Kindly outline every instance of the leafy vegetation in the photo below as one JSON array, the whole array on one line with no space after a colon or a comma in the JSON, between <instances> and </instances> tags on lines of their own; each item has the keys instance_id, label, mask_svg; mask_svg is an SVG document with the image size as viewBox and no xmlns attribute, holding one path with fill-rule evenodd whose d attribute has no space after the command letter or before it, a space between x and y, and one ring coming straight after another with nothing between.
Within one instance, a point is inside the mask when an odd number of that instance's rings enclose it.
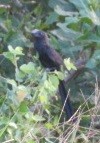
<instances>
[{"instance_id":1,"label":"leafy vegetation","mask_svg":"<svg viewBox=\"0 0 100 143\"><path fill-rule=\"evenodd\" d=\"M56 142L65 143L81 143L85 142L90 143L100 143L100 119L99 115L100 111L100 90L99 88L100 80L99 76L100 72L100 35L100 1L98 0L53 0L4 0L0 0L0 142L7 142L11 143L15 142L26 143L52 143ZM48 72L42 67L34 50L30 34L31 30L35 28L45 30L49 36L50 42L53 46L63 57L65 65L70 72L63 70L60 72L55 71L53 72ZM58 96L57 95L57 88L59 83L59 79L65 79L67 88L69 92L72 103L74 107L75 113L78 118L77 122L72 124L70 121L64 121L65 115ZM69 73L77 72L78 73L76 77L69 78ZM82 61L78 68L76 65ZM81 68L81 70L77 70Z\"/></svg>"}]
</instances>

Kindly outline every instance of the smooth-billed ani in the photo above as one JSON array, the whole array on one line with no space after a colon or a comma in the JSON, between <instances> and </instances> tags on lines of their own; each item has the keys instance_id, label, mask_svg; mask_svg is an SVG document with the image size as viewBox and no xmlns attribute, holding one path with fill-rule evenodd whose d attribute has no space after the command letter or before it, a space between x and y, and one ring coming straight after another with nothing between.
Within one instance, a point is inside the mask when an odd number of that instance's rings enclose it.
<instances>
[{"instance_id":1,"label":"smooth-billed ani","mask_svg":"<svg viewBox=\"0 0 100 143\"><path fill-rule=\"evenodd\" d=\"M32 35L34 38L34 47L38 53L39 55L39 59L41 63L44 67L49 68L51 70L57 70L59 71L61 67L62 64L63 66L63 60L59 54L51 47L47 39L47 37L46 33L40 30L36 29L32 31ZM60 79L59 84L59 93L61 97L62 102L64 106L64 109L67 115L68 119L73 115L73 111L71 103L69 97L67 97L67 92L66 90L64 81L61 81ZM66 103L65 101L66 99Z\"/></svg>"}]
</instances>

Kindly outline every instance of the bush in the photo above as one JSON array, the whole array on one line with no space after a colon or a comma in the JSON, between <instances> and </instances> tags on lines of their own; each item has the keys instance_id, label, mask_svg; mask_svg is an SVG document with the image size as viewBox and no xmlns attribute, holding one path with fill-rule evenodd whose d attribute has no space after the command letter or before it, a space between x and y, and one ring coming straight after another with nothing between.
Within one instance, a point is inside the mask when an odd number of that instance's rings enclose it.
<instances>
[{"instance_id":1,"label":"bush","mask_svg":"<svg viewBox=\"0 0 100 143\"><path fill-rule=\"evenodd\" d=\"M99 0L95 1L93 0L89 1L83 0L68 0L70 1L62 0L46 0L42 1L20 0L1 0L0 5L0 103L1 107L0 109L1 113L0 120L0 141L15 142L32 143L43 142L72 142L97 142L100 140L99 135L99 131L93 128L99 128L99 121L97 117L99 110L98 106L100 93L98 85L99 84L100 54L100 23L99 14L100 4ZM78 118L77 122L72 124L68 121L64 122L63 121L64 114L60 119L62 113L61 108L57 94L57 89L59 82L59 78L61 79L65 78L65 71L57 72L49 72L45 71L41 65L38 60L38 56L33 49L33 44L31 41L30 31L35 28L40 29L46 31L50 38L50 42L57 51L61 54L64 59L65 64L70 71L70 73L73 73L73 69L76 69L70 60L70 58L77 67L77 63L79 63L79 67L84 67L79 70L77 69L78 76L73 77L68 81L69 74L67 72L67 78L68 84L66 81L67 89L70 89L71 98L74 107L77 113ZM95 87L96 78L98 82ZM96 102L92 99L96 98ZM95 97L94 94L94 88L95 90ZM80 59L82 62L80 65ZM95 114L92 114L94 110Z\"/></svg>"}]
</instances>

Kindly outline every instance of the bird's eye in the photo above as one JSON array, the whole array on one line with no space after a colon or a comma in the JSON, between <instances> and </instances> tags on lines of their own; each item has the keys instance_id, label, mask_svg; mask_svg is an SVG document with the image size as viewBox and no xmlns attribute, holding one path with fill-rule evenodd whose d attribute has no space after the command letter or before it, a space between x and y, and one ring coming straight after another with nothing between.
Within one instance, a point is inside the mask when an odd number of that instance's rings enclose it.
<instances>
[{"instance_id":1,"label":"bird's eye","mask_svg":"<svg viewBox=\"0 0 100 143\"><path fill-rule=\"evenodd\" d=\"M39 33L41 34L39 35L44 36L44 33L42 32Z\"/></svg>"}]
</instances>

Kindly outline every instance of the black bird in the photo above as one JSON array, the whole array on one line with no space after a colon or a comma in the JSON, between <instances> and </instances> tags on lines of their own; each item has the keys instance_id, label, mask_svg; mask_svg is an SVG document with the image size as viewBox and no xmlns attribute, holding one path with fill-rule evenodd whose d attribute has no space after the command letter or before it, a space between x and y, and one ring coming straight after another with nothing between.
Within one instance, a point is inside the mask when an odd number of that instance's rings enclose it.
<instances>
[{"instance_id":1,"label":"black bird","mask_svg":"<svg viewBox=\"0 0 100 143\"><path fill-rule=\"evenodd\" d=\"M44 67L49 68L51 70L58 70L59 72L61 65L63 65L63 60L59 54L59 53L54 50L50 45L48 41L48 38L45 32L44 32L40 30L36 29L32 31L32 35L34 38L34 47L38 53L39 55L39 59L41 63ZM68 119L73 115L73 111L71 103L69 97L67 97L67 92L66 90L64 81L61 81L60 79L59 84L59 93L61 97L62 102L64 106L64 109L67 115ZM65 100L67 100L66 102L65 104Z\"/></svg>"}]
</instances>

